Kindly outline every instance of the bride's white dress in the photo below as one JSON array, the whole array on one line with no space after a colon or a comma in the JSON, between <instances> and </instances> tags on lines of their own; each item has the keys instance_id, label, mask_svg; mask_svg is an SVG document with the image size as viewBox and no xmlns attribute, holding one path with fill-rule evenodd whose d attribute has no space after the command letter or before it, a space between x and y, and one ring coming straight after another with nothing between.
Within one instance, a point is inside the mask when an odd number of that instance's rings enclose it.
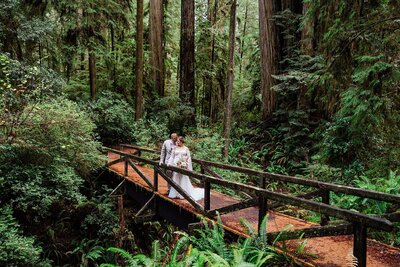
<instances>
[{"instance_id":1,"label":"bride's white dress","mask_svg":"<svg viewBox=\"0 0 400 267\"><path fill-rule=\"evenodd\" d=\"M187 169L191 171L193 170L192 166L192 162L189 149L185 146L180 147L176 146L173 150L171 156L168 161L168 165L180 167ZM190 181L189 177L180 173L174 172L173 171L173 175L172 180L176 183L192 197L195 201L202 199L204 196L204 189L200 188L194 188ZM172 186L171 188L168 197L173 198L179 198L183 199L183 196L176 191Z\"/></svg>"}]
</instances>

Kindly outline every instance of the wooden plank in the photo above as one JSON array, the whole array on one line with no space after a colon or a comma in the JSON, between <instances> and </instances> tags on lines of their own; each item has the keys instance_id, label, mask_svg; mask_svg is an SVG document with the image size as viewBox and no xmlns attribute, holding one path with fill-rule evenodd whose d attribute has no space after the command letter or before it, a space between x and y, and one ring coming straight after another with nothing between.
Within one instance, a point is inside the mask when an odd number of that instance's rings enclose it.
<instances>
[{"instance_id":1,"label":"wooden plank","mask_svg":"<svg viewBox=\"0 0 400 267\"><path fill-rule=\"evenodd\" d=\"M390 203L400 204L400 195L395 195L386 193L363 189L347 186L335 184L313 180L306 179L290 176L283 175L264 172L242 167L219 163L204 160L200 160L193 158L192 159L193 162L223 169L228 170L234 171L246 174L261 177L265 177L276 181L280 181L309 186L322 189L326 189L338 193L348 194L378 200ZM154 150L131 145L127 145L125 146L153 153L159 153L158 151Z\"/></svg>"},{"instance_id":2,"label":"wooden plank","mask_svg":"<svg viewBox=\"0 0 400 267\"><path fill-rule=\"evenodd\" d=\"M221 215L224 214L228 213L254 206L258 204L258 200L259 199L256 198L252 199L237 203L223 207L217 209L211 210L207 213L209 214L207 215L216 216L217 212Z\"/></svg>"},{"instance_id":3,"label":"wooden plank","mask_svg":"<svg viewBox=\"0 0 400 267\"><path fill-rule=\"evenodd\" d=\"M322 203L330 205L330 191L328 190L322 189ZM328 224L330 220L329 216L325 215L326 214L321 214L320 223L320 225L324 226Z\"/></svg>"},{"instance_id":4,"label":"wooden plank","mask_svg":"<svg viewBox=\"0 0 400 267\"><path fill-rule=\"evenodd\" d=\"M154 190L154 186L150 180L146 176L132 161L133 160L129 159L127 161L128 163L139 175L146 183L148 186Z\"/></svg>"},{"instance_id":5,"label":"wooden plank","mask_svg":"<svg viewBox=\"0 0 400 267\"><path fill-rule=\"evenodd\" d=\"M353 233L353 224L343 224L336 226L314 227L307 228L298 230L287 231L272 233L267 233L268 240L275 240L279 235L279 241L285 240L289 240L301 238L323 237L328 236L349 235Z\"/></svg>"},{"instance_id":6,"label":"wooden plank","mask_svg":"<svg viewBox=\"0 0 400 267\"><path fill-rule=\"evenodd\" d=\"M392 212L394 213L390 213L381 215L381 217L382 217L389 220L389 221L394 222L400 222L400 212Z\"/></svg>"},{"instance_id":7,"label":"wooden plank","mask_svg":"<svg viewBox=\"0 0 400 267\"><path fill-rule=\"evenodd\" d=\"M125 161L125 158L119 158L119 159L109 162L106 164L105 165L106 168L118 163Z\"/></svg>"},{"instance_id":8,"label":"wooden plank","mask_svg":"<svg viewBox=\"0 0 400 267\"><path fill-rule=\"evenodd\" d=\"M300 198L294 196L290 196L280 193L258 188L259 187L252 186L230 181L223 180L213 177L171 166L163 164L161 166L166 169L173 171L176 171L183 174L200 179L207 179L212 183L227 187L238 191L240 190L251 193L253 192L268 199L274 200L283 203L301 207L317 212L336 217L348 220L352 222L357 222L364 223L374 228L389 231L393 230L393 224L388 220L367 215L356 212L343 209L326 204Z\"/></svg>"},{"instance_id":9,"label":"wooden plank","mask_svg":"<svg viewBox=\"0 0 400 267\"><path fill-rule=\"evenodd\" d=\"M135 217L136 217L140 216L143 212L143 211L147 209L153 201L155 197L154 193L152 196L144 205L136 214Z\"/></svg>"},{"instance_id":10,"label":"wooden plank","mask_svg":"<svg viewBox=\"0 0 400 267\"><path fill-rule=\"evenodd\" d=\"M117 196L117 195L114 194L118 191L118 190L122 188L122 187L125 183L126 180L124 179L109 195L110 197Z\"/></svg>"},{"instance_id":11,"label":"wooden plank","mask_svg":"<svg viewBox=\"0 0 400 267\"><path fill-rule=\"evenodd\" d=\"M307 199L311 199L322 196L321 195L321 190L316 190L305 194L297 195L296 196L300 198ZM275 209L280 207L285 205L281 204L283 203L274 202L269 205L270 210L271 209Z\"/></svg>"},{"instance_id":12,"label":"wooden plank","mask_svg":"<svg viewBox=\"0 0 400 267\"><path fill-rule=\"evenodd\" d=\"M138 224L141 223L154 221L156 218L157 217L156 214L152 213L151 214L143 215L138 217L134 216L133 219L134 223Z\"/></svg>"},{"instance_id":13,"label":"wooden plank","mask_svg":"<svg viewBox=\"0 0 400 267\"><path fill-rule=\"evenodd\" d=\"M202 206L195 201L191 196L187 194L185 190L183 189L177 184L169 177L167 176L161 168L156 168L158 169L158 173L174 188L178 191L178 193L182 195L196 210L204 214L204 210Z\"/></svg>"},{"instance_id":14,"label":"wooden plank","mask_svg":"<svg viewBox=\"0 0 400 267\"><path fill-rule=\"evenodd\" d=\"M161 166L168 170L174 171L196 178L203 180L203 179L207 179L211 182L217 184L240 191L241 190L249 194L254 193L269 199L288 204L301 207L331 216L348 220L352 222L358 222L366 224L374 228L389 231L393 230L393 224L389 221L385 219L373 217L356 212L339 208L325 204L299 198L298 197L290 196L260 188L231 181L227 181L198 173L175 167L162 164ZM144 159L123 153L121 154L124 156L133 157L143 161ZM149 164L156 165L159 163L157 161L146 160ZM171 181L168 177L163 177ZM198 205L194 200L191 204L196 203ZM118 153L122 152L117 151ZM189 198L187 198L188 202Z\"/></svg>"},{"instance_id":15,"label":"wooden plank","mask_svg":"<svg viewBox=\"0 0 400 267\"><path fill-rule=\"evenodd\" d=\"M360 267L366 267L367 255L367 227L362 223L355 222L353 226L354 232L354 237L353 254L357 259L357 266Z\"/></svg>"}]
</instances>

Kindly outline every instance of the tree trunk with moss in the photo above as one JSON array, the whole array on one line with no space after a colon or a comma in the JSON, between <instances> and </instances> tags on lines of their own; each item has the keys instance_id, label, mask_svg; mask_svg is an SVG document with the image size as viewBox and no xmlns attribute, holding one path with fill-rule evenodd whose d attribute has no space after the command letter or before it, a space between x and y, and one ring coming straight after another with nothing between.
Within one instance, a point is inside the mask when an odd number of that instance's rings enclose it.
<instances>
[{"instance_id":1,"label":"tree trunk with moss","mask_svg":"<svg viewBox=\"0 0 400 267\"><path fill-rule=\"evenodd\" d=\"M232 97L234 74L234 53L235 49L236 29L236 8L237 4L236 0L233 0L231 5L230 16L229 44L229 55L227 75L227 85L225 103L224 113L223 128L223 132L224 144L223 155L226 159L228 157L230 141L230 137L232 118Z\"/></svg>"}]
</instances>

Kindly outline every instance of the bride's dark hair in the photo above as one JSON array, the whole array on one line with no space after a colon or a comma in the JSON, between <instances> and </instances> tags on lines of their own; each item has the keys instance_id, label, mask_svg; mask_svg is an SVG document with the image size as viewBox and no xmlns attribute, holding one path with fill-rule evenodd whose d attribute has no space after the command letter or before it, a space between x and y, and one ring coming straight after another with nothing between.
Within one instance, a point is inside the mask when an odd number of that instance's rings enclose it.
<instances>
[{"instance_id":1,"label":"bride's dark hair","mask_svg":"<svg viewBox=\"0 0 400 267\"><path fill-rule=\"evenodd\" d=\"M181 143L185 143L185 138L183 136L179 136L178 139Z\"/></svg>"}]
</instances>

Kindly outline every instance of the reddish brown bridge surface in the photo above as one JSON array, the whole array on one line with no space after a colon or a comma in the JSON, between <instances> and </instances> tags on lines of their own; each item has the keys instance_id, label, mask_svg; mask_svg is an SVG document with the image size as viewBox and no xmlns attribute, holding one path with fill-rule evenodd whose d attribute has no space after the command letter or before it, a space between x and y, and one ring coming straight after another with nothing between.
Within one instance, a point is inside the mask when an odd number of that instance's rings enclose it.
<instances>
[{"instance_id":1,"label":"reddish brown bridge surface","mask_svg":"<svg viewBox=\"0 0 400 267\"><path fill-rule=\"evenodd\" d=\"M351 266L351 255L353 255L353 235L342 235L338 236L331 236L307 238L307 243L303 255L310 253L318 258L307 257L309 258L301 260L302 256L296 256L303 264L311 266ZM120 162L110 166L108 169L144 190L150 192L163 200L194 214L200 215L193 205L186 200L168 198L167 193L167 181L161 177L158 180L158 187L156 191L131 167L124 162ZM392 266L400 266L400 250L373 240L368 240L367 245L367 266L375 267ZM259 209L256 207L250 207L221 215L223 226L226 230L235 234L246 237L246 231L240 222L241 217L252 225L254 229L258 229L259 217ZM320 225L286 215L269 209L267 228L269 233L279 232L285 229L294 230L308 229L317 227ZM211 191L210 206L211 210L220 208L240 202L240 200L216 191ZM136 168L150 180L150 182L154 182L154 172L153 168L144 166L136 165ZM112 152L108 152L108 161L111 162L120 159L122 155ZM295 249L297 241L293 240L288 242L290 248ZM204 205L204 200L197 201L200 205ZM288 224L293 226L288 229ZM126 149L125 152L133 152Z\"/></svg>"}]
</instances>

